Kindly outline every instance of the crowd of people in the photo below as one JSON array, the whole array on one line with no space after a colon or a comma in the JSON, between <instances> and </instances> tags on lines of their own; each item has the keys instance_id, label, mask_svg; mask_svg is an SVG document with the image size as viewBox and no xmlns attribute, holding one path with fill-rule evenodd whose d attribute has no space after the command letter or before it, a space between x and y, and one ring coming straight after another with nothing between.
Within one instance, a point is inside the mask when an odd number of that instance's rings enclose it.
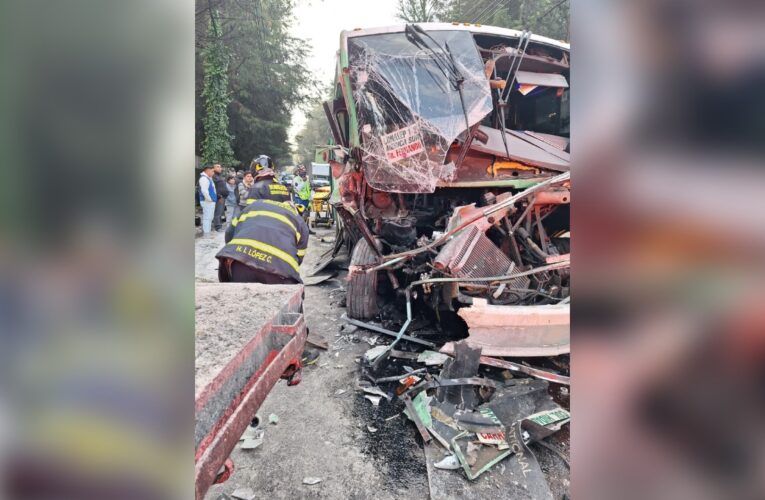
<instances>
[{"instance_id":1,"label":"crowd of people","mask_svg":"<svg viewBox=\"0 0 765 500\"><path fill-rule=\"evenodd\" d=\"M292 192L277 179L273 160L264 154L251 162L249 171L231 171L225 176L221 164L205 165L199 178L198 195L202 211L202 227L203 237L211 237L216 232L225 231L225 245L216 256L219 261L219 281L224 282L255 282L275 284L301 283L299 267L306 252L310 230L307 223L311 194L311 188L304 165L297 166L292 183Z\"/></svg>"}]
</instances>

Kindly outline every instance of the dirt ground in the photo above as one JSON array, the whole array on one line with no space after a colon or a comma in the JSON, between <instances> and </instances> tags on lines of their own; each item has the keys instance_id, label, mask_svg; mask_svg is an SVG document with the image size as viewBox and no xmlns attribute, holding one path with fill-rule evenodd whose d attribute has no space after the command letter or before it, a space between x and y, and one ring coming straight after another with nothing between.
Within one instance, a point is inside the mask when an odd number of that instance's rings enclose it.
<instances>
[{"instance_id":1,"label":"dirt ground","mask_svg":"<svg viewBox=\"0 0 765 500\"><path fill-rule=\"evenodd\" d=\"M236 470L227 482L210 488L206 499L226 499L239 488L251 488L258 499L317 498L346 499L367 499L430 498L428 476L422 444L412 423L399 413L399 407L384 400L375 408L355 387L358 377L358 358L371 347L365 340L376 335L345 325L341 318L345 311L343 281L347 264L341 262L332 272L335 276L319 285L306 287L304 308L308 327L312 335L319 335L329 342L329 351L323 351L315 363L303 369L302 383L289 388L284 381L278 382L258 412L265 429L264 444L253 450L235 449L231 456ZM196 238L196 282L217 281L217 262L214 256L224 243L222 233L211 239ZM540 449L536 454L550 482L554 498L559 499L568 489L568 472L557 457ZM331 248L332 230L320 229L311 238L303 269L310 269L322 254ZM491 471L475 481L483 486L491 484L495 498L503 496ZM317 485L302 484L307 477L322 479ZM268 424L270 414L278 415L278 424ZM559 446L567 453L567 442L559 442ZM463 495L446 495L438 498L459 498Z\"/></svg>"}]
</instances>

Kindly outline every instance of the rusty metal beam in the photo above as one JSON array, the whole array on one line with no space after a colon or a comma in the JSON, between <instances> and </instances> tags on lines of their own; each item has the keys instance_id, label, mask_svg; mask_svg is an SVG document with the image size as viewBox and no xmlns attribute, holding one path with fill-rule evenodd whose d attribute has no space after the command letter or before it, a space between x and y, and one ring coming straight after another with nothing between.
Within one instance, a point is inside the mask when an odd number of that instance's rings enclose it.
<instances>
[{"instance_id":1,"label":"rusty metal beam","mask_svg":"<svg viewBox=\"0 0 765 500\"><path fill-rule=\"evenodd\" d=\"M287 302L253 337L243 350L233 358L203 390L196 399L195 406L196 425L195 464L195 499L201 500L210 486L215 482L220 470L246 428L275 383L285 375L300 376L293 369L298 369L307 334L307 330L302 312L303 289L301 285ZM267 341L276 335L290 338L279 351ZM257 367L248 364L247 360L260 361Z\"/></svg>"},{"instance_id":2,"label":"rusty metal beam","mask_svg":"<svg viewBox=\"0 0 765 500\"><path fill-rule=\"evenodd\" d=\"M469 337L464 341L474 347L481 347L483 355L489 356L508 357L518 356L523 357L552 356L570 353L570 304L528 306L489 305L485 300L475 298L473 306L460 309L457 313L468 323ZM454 349L454 343L447 343L440 351L450 355Z\"/></svg>"}]
</instances>

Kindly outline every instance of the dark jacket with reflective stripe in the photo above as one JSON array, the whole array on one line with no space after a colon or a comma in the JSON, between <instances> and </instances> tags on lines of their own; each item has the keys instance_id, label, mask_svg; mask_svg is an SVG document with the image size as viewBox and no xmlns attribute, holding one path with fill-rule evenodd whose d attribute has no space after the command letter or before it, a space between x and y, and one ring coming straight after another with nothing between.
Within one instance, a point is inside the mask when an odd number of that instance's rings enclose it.
<instances>
[{"instance_id":1,"label":"dark jacket with reflective stripe","mask_svg":"<svg viewBox=\"0 0 765 500\"><path fill-rule=\"evenodd\" d=\"M223 267L225 258L230 258L255 269L294 279L300 283L299 266L302 262L308 243L308 227L292 206L288 204L269 200L255 200L246 207L227 229L225 236L226 246L216 255Z\"/></svg>"},{"instance_id":2,"label":"dark jacket with reflective stripe","mask_svg":"<svg viewBox=\"0 0 765 500\"><path fill-rule=\"evenodd\" d=\"M279 183L272 177L268 177L257 180L250 189L249 194L249 199L262 199L283 202L289 202L291 199L287 187Z\"/></svg>"}]
</instances>

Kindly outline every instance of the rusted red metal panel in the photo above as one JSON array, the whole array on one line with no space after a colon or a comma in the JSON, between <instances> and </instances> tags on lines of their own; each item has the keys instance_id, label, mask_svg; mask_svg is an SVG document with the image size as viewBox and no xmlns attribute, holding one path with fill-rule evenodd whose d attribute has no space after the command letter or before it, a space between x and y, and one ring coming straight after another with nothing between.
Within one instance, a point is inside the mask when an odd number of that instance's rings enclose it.
<instances>
[{"instance_id":1,"label":"rusted red metal panel","mask_svg":"<svg viewBox=\"0 0 765 500\"><path fill-rule=\"evenodd\" d=\"M519 356L524 357L561 355L570 352L570 304L531 306L488 305L483 299L475 299L473 306L460 309L457 313L467 322L470 336L465 341L472 347L481 347L483 355L504 357ZM447 343L440 351L452 355L454 347L453 343Z\"/></svg>"},{"instance_id":2,"label":"rusted red metal panel","mask_svg":"<svg viewBox=\"0 0 765 500\"><path fill-rule=\"evenodd\" d=\"M254 335L244 348L225 365L215 377L200 393L195 402L196 423L195 470L195 499L201 500L210 486L214 483L219 472L244 431L272 388L281 377L291 377L291 381L299 381L300 360L307 335L307 330L302 312L303 289L301 285L289 299Z\"/></svg>"}]
</instances>

